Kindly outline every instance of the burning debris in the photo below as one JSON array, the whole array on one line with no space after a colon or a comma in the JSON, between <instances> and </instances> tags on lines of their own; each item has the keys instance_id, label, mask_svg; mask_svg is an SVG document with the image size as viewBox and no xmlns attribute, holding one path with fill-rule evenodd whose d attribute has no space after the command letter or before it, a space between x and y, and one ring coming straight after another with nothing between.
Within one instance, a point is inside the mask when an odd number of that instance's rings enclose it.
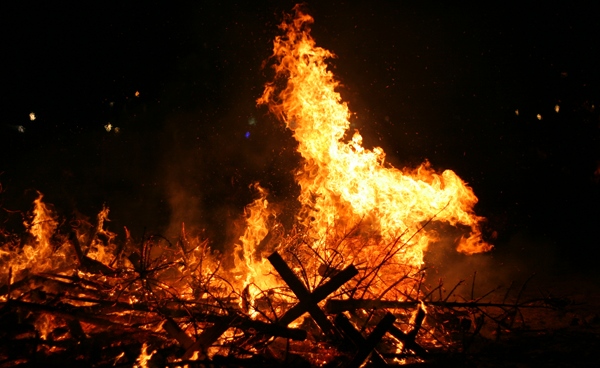
<instances>
[{"instance_id":1,"label":"burning debris","mask_svg":"<svg viewBox=\"0 0 600 368\"><path fill-rule=\"evenodd\" d=\"M28 236L1 233L0 306L1 335L0 366L36 365L63 366L68 362L88 366L197 366L204 364L235 366L325 366L398 365L435 360L436 354L464 351L490 320L499 333L518 323L521 308L535 305L505 298L501 303L480 299L455 300L454 291L444 292L442 284L430 290L424 285L423 254L438 235L427 226L434 221L468 229L456 250L469 254L488 251L492 247L481 239L480 224L483 219L474 213L475 194L452 170L436 173L427 162L415 169L400 170L385 163L385 152L380 148L366 149L358 132L347 140L350 112L336 90L338 83L324 61L334 54L317 46L308 31L313 19L296 7L295 16L287 18L280 27L284 33L274 41L275 80L267 85L258 101L284 122L296 138L303 163L295 174L301 190L296 224L286 229L278 220L278 211L267 199L268 193L256 183L260 196L246 208L246 228L232 252L217 254L209 249L207 240L187 237L184 227L176 242L154 234L120 239L106 227L108 209L103 209L94 222L75 217L68 223L59 221L39 194L31 218L26 221ZM113 126L109 123L104 127L109 133Z\"/></svg>"},{"instance_id":2,"label":"burning debris","mask_svg":"<svg viewBox=\"0 0 600 368\"><path fill-rule=\"evenodd\" d=\"M254 282L241 289L235 286L245 277L243 270L226 268L227 257L210 252L204 239L188 239L184 227L176 244L158 236L147 236L137 241L129 237L118 243L114 234L106 229L108 210L103 210L93 224L79 218L61 225L40 196L35 202L32 216L27 225L31 239L21 239L3 234L0 319L3 328L1 334L0 367L27 365L61 366L74 363L89 366L157 366L178 367L205 364L232 366L279 366L284 363L294 366L320 366L357 367L366 362L379 366L435 361L436 356L465 351L482 330L486 320L496 327L496 336L518 324L522 308L548 306L548 301L522 302L505 299L499 302L473 298L465 301L456 300L453 289L445 294L442 283L429 291L423 284L424 271L403 266L405 273L396 275L396 284L375 295L381 277L380 270L392 267L394 249L407 247L395 241L384 247L377 265L370 266L349 264L339 255L350 247L361 246L350 239L351 233L327 239L332 256L322 259L311 246L305 232L296 229L278 238L276 249L267 258L263 269L273 286L264 289Z\"/></svg>"}]
</instances>

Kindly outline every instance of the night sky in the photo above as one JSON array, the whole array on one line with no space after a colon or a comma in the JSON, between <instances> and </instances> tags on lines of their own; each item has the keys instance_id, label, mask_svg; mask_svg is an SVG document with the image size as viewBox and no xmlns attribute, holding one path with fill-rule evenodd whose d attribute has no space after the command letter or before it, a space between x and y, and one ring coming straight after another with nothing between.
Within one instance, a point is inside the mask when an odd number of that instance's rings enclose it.
<instances>
[{"instance_id":1,"label":"night sky","mask_svg":"<svg viewBox=\"0 0 600 368\"><path fill-rule=\"evenodd\" d=\"M1 4L2 50L2 110L0 126L0 198L3 209L27 211L38 189L67 218L77 211L93 218L104 203L110 207L113 231L127 227L138 237L145 231L168 232L178 223L206 228L215 245L233 240L228 220L241 216L243 208L256 195L248 186L256 180L271 191L272 200L292 207L297 190L291 172L298 160L291 134L254 102L273 73L262 66L269 56L283 12L290 12L293 1L218 2L108 2L43 4L21 1ZM587 254L600 246L597 233L600 222L600 56L598 6L568 1L558 5L484 5L480 7L459 7L431 1L416 6L398 1L333 1L308 3L305 8L315 19L313 34L317 44L336 53L331 68L343 85L340 91L356 116L351 125L361 131L367 147L382 146L394 167L415 166L427 158L436 169L452 169L473 187L480 200L477 212L488 218L486 237L496 232L495 247L536 258L538 253L583 268L596 264ZM13 213L0 216L7 227L20 225Z\"/></svg>"}]
</instances>

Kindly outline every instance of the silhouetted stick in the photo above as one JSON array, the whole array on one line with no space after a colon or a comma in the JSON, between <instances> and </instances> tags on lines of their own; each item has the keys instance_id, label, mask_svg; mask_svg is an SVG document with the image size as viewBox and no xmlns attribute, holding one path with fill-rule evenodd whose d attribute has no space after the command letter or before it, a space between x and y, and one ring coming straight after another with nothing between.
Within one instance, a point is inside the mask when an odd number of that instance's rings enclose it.
<instances>
[{"instance_id":1,"label":"silhouetted stick","mask_svg":"<svg viewBox=\"0 0 600 368\"><path fill-rule=\"evenodd\" d=\"M207 348L213 344L230 326L232 319L230 318L226 318L203 330L196 340L186 351L182 358L183 359L188 359L192 357L195 351L200 351L205 352Z\"/></svg>"},{"instance_id":2,"label":"silhouetted stick","mask_svg":"<svg viewBox=\"0 0 600 368\"><path fill-rule=\"evenodd\" d=\"M389 329L389 333L403 343L403 350L410 350L414 352L418 356L423 358L427 356L427 351L414 341L414 339L410 339L408 335L399 328L395 326L393 326Z\"/></svg>"},{"instance_id":3,"label":"silhouetted stick","mask_svg":"<svg viewBox=\"0 0 600 368\"><path fill-rule=\"evenodd\" d=\"M360 333L343 314L338 314L335 319L336 326L342 330L347 337L357 346L358 350L356 354L350 363L346 367L355 368L360 367L372 352L372 361L375 366L387 366L384 359L381 356L375 349L376 346L387 331L392 327L396 317L390 313L387 313L381 321L377 325L369 336L365 339Z\"/></svg>"},{"instance_id":4,"label":"silhouetted stick","mask_svg":"<svg viewBox=\"0 0 600 368\"><path fill-rule=\"evenodd\" d=\"M290 328L276 324L268 323L244 318L237 323L233 323L231 327L238 327L244 331L255 330L257 334L262 334L270 336L288 338L293 340L302 341L306 339L307 333L305 330L296 328Z\"/></svg>"},{"instance_id":5,"label":"silhouetted stick","mask_svg":"<svg viewBox=\"0 0 600 368\"><path fill-rule=\"evenodd\" d=\"M183 348L187 350L194 344L194 341L181 329L177 323L170 318L167 318L165 322L162 327L166 331L174 338L178 341Z\"/></svg>"},{"instance_id":6,"label":"silhouetted stick","mask_svg":"<svg viewBox=\"0 0 600 368\"><path fill-rule=\"evenodd\" d=\"M393 336L402 341L404 350L410 350L420 357L424 358L428 354L421 346L416 343L416 337L421 327L426 315L425 311L421 304L419 304L415 315L412 329L407 333L405 333L398 328L394 326L391 327L389 331Z\"/></svg>"},{"instance_id":7,"label":"silhouetted stick","mask_svg":"<svg viewBox=\"0 0 600 368\"><path fill-rule=\"evenodd\" d=\"M300 302L286 312L279 321L280 324L285 326L292 322L307 311L325 334L333 336L337 334L333 325L327 318L323 311L319 308L317 304L358 273L355 267L350 266L337 274L326 283L317 288L311 294L301 281L297 277L279 254L275 251L268 259L300 301Z\"/></svg>"},{"instance_id":8,"label":"silhouetted stick","mask_svg":"<svg viewBox=\"0 0 600 368\"><path fill-rule=\"evenodd\" d=\"M351 265L331 278L329 281L315 289L308 299L304 300L301 299L300 302L288 310L281 319L282 323L286 325L290 323L299 317L307 311L307 305L311 303L315 305L337 290L341 286L348 281L358 273L355 267Z\"/></svg>"},{"instance_id":9,"label":"silhouetted stick","mask_svg":"<svg viewBox=\"0 0 600 368\"><path fill-rule=\"evenodd\" d=\"M426 313L424 309L420 304L417 310L413 327L411 331L407 333L407 337L413 341L415 340L417 334L421 327L426 315Z\"/></svg>"}]
</instances>

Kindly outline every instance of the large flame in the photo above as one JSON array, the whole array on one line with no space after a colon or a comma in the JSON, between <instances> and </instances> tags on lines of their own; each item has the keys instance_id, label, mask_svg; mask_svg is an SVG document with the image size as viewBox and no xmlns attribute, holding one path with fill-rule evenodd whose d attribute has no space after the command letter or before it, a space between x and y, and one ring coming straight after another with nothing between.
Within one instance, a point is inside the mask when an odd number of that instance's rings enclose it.
<instances>
[{"instance_id":1,"label":"large flame","mask_svg":"<svg viewBox=\"0 0 600 368\"><path fill-rule=\"evenodd\" d=\"M285 33L274 40L275 80L265 86L264 92L257 102L268 105L270 111L286 124L298 142L298 151L304 159L297 176L301 189L299 200L303 207L300 220L313 239L325 239L332 230L346 232L353 228L355 233L369 234L369 243L387 244L399 240L398 245L404 248L394 256L400 262L414 266L422 265L424 252L431 241L435 239L435 234L424 225L433 220L470 228L470 235L460 240L457 250L469 254L487 251L492 247L481 239L479 224L482 219L472 211L477 199L472 190L451 169L438 174L426 163L413 170L400 170L385 163L385 154L382 148L363 148L361 135L356 131L350 140L344 138L348 132L350 112L347 105L336 90L339 84L327 66L326 60L334 56L331 52L317 46L309 33L313 18L295 6L295 15L284 20L280 27Z\"/></svg>"}]
</instances>

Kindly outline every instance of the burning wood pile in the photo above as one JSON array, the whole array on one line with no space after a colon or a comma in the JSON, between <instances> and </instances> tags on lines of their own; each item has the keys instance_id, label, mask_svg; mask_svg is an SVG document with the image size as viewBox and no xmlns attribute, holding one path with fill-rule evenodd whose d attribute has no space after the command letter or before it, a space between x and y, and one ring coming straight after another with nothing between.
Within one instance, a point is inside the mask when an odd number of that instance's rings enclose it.
<instances>
[{"instance_id":1,"label":"burning wood pile","mask_svg":"<svg viewBox=\"0 0 600 368\"><path fill-rule=\"evenodd\" d=\"M177 367L210 364L221 366L325 366L358 367L367 362L376 366L429 362L441 355L462 352L488 320L500 330L509 329L518 317L518 310L532 303L449 300L454 290L444 293L442 285L428 291L423 285L423 270L402 265L403 273L394 274L395 283L374 294L380 280L379 269L390 268L395 253L406 247L395 242L383 248L376 267L347 264L338 255L323 260L310 246L300 231L287 234L268 257L268 275L277 286L262 289L255 283L247 283L244 289L236 289L236 269L225 270L223 257L209 252L205 242L188 240L183 229L180 239L174 244L161 237L149 236L136 243L128 237L124 243L114 243L114 235L103 228L107 210L99 214L96 226L79 220L61 227L39 196L29 226L31 239L12 238L3 234L0 323L3 327L1 333L0 366L63 366L75 363L86 366L164 366ZM335 253L343 250L351 241L348 234L330 249Z\"/></svg>"},{"instance_id":2,"label":"burning wood pile","mask_svg":"<svg viewBox=\"0 0 600 368\"><path fill-rule=\"evenodd\" d=\"M481 239L479 224L483 220L472 211L477 199L471 190L452 170L437 173L426 163L415 169L400 170L386 164L382 148L364 149L359 132L348 138L350 112L335 89L338 85L324 61L334 54L317 46L308 31L313 19L296 7L294 16L287 17L274 44L275 80L267 85L258 103L266 106L294 133L304 165L295 172L301 190L296 224L287 230L278 222L279 210L267 200L268 193L257 184L260 197L246 207L246 229L230 252L220 255L210 251L207 240L188 238L183 227L179 239L172 241L160 236L118 239L105 225L109 209L103 210L93 222L77 219L61 224L39 195L27 224L28 236L2 233L0 253L0 366L63 366L74 363L83 366L158 366L177 367L210 364L217 366L307 366L358 367L366 363L377 366L420 363L435 360L436 355L462 351L490 319L500 330L510 327L523 304L503 301L496 304L480 299L458 300L441 285L431 288L424 287L423 253L439 235L427 225L437 221L469 230L457 243L457 250L469 254L487 251L492 247Z\"/></svg>"}]
</instances>

